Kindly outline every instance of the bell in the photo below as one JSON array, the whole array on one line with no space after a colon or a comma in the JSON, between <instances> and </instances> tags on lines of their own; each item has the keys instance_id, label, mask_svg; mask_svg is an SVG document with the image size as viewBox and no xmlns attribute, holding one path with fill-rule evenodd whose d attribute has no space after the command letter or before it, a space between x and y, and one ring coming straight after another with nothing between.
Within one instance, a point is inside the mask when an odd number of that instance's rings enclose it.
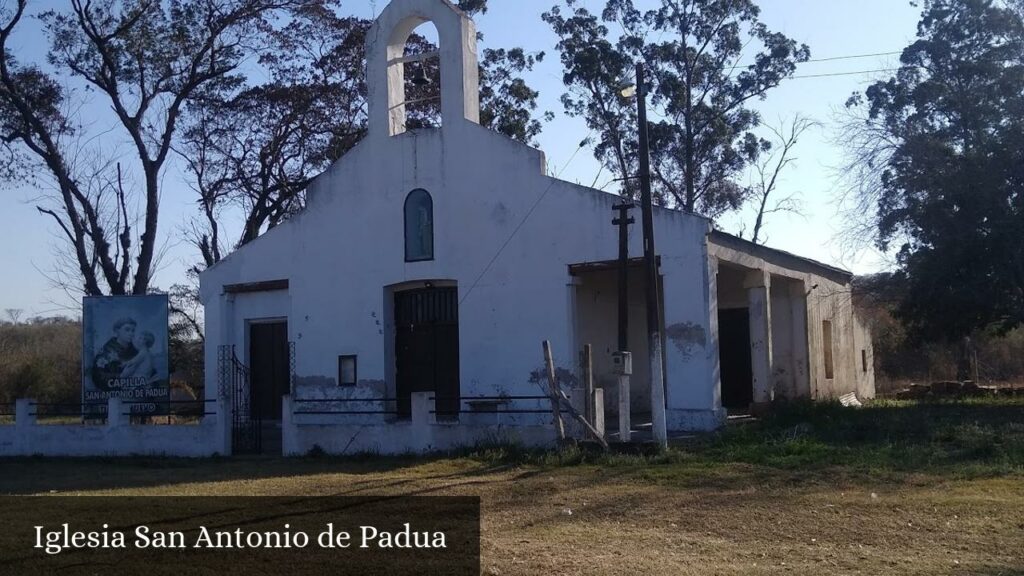
<instances>
[{"instance_id":1,"label":"bell","mask_svg":"<svg viewBox=\"0 0 1024 576\"><path fill-rule=\"evenodd\" d=\"M423 67L421 66L416 69L416 70L411 81L413 85L418 86L426 86L431 84L431 80L427 76Z\"/></svg>"}]
</instances>

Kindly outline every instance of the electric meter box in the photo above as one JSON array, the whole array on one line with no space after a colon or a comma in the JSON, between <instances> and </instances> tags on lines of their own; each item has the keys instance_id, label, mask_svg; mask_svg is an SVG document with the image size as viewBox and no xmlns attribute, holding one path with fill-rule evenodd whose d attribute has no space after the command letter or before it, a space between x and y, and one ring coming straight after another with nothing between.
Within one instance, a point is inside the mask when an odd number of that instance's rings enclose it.
<instances>
[{"instance_id":1,"label":"electric meter box","mask_svg":"<svg viewBox=\"0 0 1024 576\"><path fill-rule=\"evenodd\" d=\"M614 373L620 375L632 375L632 357L630 352L620 351L612 352L612 361Z\"/></svg>"}]
</instances>

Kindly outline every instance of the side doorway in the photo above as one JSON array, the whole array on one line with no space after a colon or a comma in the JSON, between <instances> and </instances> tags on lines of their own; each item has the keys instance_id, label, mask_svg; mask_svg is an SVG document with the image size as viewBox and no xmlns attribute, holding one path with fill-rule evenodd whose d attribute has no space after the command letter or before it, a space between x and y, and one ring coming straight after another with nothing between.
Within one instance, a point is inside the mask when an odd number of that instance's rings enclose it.
<instances>
[{"instance_id":1,"label":"side doorway","mask_svg":"<svg viewBox=\"0 0 1024 576\"><path fill-rule=\"evenodd\" d=\"M282 321L254 322L250 324L249 333L250 407L254 426L259 437L257 451L264 453L281 453L281 427L283 396L290 393L291 375L291 357L287 321Z\"/></svg>"},{"instance_id":2,"label":"side doorway","mask_svg":"<svg viewBox=\"0 0 1024 576\"><path fill-rule=\"evenodd\" d=\"M398 417L407 418L411 417L411 393L416 392L433 392L438 418L457 418L460 404L458 296L458 288L454 287L430 287L394 292L395 356L395 374Z\"/></svg>"},{"instance_id":3,"label":"side doorway","mask_svg":"<svg viewBox=\"0 0 1024 576\"><path fill-rule=\"evenodd\" d=\"M732 413L747 413L753 400L753 379L751 351L749 310L745 308L719 310L718 322L719 330L721 397L722 406Z\"/></svg>"}]
</instances>

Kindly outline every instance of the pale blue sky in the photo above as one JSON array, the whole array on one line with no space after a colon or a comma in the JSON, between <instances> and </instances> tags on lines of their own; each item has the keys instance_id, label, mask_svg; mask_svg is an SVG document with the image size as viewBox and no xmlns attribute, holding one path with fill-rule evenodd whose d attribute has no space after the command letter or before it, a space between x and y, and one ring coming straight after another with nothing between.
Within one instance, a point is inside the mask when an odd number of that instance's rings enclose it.
<instances>
[{"instance_id":1,"label":"pale blue sky","mask_svg":"<svg viewBox=\"0 0 1024 576\"><path fill-rule=\"evenodd\" d=\"M842 162L842 147L834 143L833 109L840 107L851 93L864 87L879 74L793 79L771 92L767 100L754 104L766 121L775 123L798 112L824 124L803 137L794 155L799 159L780 183L780 193L800 192L806 217L781 214L771 218L766 225L767 245L865 273L888 267L886 258L869 250L856 254L845 253L836 237L845 224L837 215L836 198L840 188L834 169ZM813 59L899 51L914 38L919 11L906 0L761 0L762 20L771 28L810 45ZM547 125L539 140L553 172L565 179L591 185L600 170L589 149L574 152L589 132L580 120L566 117L558 100L564 90L555 37L539 16L553 4L552 0L491 0L488 14L477 18L477 27L485 36L484 46L501 47L521 46L530 51L545 51L549 57L528 76L529 83L541 92L540 107L555 113L556 119ZM0 243L7 248L0 252L0 309L20 308L28 315L76 314L78 298L67 295L48 279L56 266L55 251L63 247L51 220L36 213L32 200L40 192L24 186L0 189ZM160 232L163 254L153 284L164 288L181 281L187 264L195 260L195 250L183 242L178 231L186 216L192 213L194 198L174 165L165 173ZM892 68L898 57L894 56L805 63L797 70L799 76ZM26 22L18 39L17 56L24 59L42 59L46 45L34 22ZM753 216L749 211L721 219L718 227L733 233L752 224ZM349 2L352 11L366 17L386 5L385 0ZM53 0L32 5L30 13L64 4ZM102 101L84 108L91 114L103 119ZM585 4L598 11L604 0L586 0ZM106 118L93 127L97 132L112 124ZM638 0L638 5L651 5L656 0ZM609 178L597 178L602 185ZM117 147L117 141L104 144Z\"/></svg>"}]
</instances>

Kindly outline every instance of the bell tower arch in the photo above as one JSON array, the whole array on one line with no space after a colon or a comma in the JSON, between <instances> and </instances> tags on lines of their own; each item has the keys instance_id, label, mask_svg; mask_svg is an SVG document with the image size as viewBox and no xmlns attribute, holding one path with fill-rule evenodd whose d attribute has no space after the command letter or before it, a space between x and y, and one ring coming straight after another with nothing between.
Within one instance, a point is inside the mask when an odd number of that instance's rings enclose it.
<instances>
[{"instance_id":1,"label":"bell tower arch","mask_svg":"<svg viewBox=\"0 0 1024 576\"><path fill-rule=\"evenodd\" d=\"M369 131L371 137L400 135L406 131L405 63L411 60L405 56L406 44L414 30L424 22L431 22L437 30L442 125L449 126L463 120L479 124L479 79L476 30L472 20L448 0L393 0L379 16L369 31L366 39Z\"/></svg>"}]
</instances>

